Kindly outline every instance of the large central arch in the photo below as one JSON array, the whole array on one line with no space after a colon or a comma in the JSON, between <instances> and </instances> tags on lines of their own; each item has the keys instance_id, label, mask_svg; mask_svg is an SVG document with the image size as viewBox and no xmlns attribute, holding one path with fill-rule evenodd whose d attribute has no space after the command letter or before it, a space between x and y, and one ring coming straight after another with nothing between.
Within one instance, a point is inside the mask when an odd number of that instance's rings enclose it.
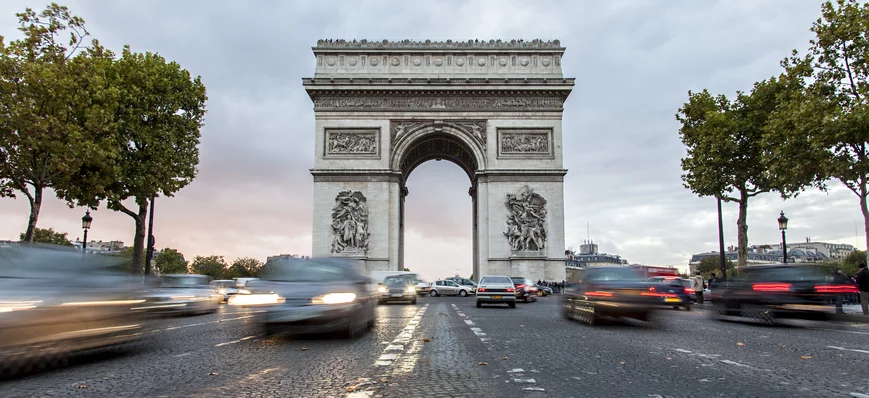
<instances>
[{"instance_id":1,"label":"large central arch","mask_svg":"<svg viewBox=\"0 0 869 398\"><path fill-rule=\"evenodd\" d=\"M564 280L564 249L563 168L561 144L561 121L563 105L575 82L561 75L561 59L564 49L558 41L422 42L352 42L327 40L314 47L316 70L314 77L302 81L313 102L315 114L314 218L312 255L356 258L369 270L397 270L404 267L404 202L408 191L404 183L416 167L429 160L446 160L457 164L468 175L473 206L473 276L492 274L520 275L535 279Z\"/></svg>"}]
</instances>

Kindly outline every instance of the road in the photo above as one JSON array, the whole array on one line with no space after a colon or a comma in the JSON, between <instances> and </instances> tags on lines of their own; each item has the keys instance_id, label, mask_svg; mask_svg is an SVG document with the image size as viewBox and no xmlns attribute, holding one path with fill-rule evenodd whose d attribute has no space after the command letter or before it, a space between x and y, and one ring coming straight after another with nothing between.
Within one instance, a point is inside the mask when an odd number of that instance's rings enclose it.
<instances>
[{"instance_id":1,"label":"road","mask_svg":"<svg viewBox=\"0 0 869 398\"><path fill-rule=\"evenodd\" d=\"M561 318L558 296L550 296L514 309L490 307L476 309L473 298L422 297L416 305L379 305L377 325L369 335L353 340L323 337L295 338L287 336L262 337L254 321L256 312L224 306L217 314L163 319L150 326L151 344L135 352L118 354L96 353L77 357L70 365L0 382L0 397L56 396L91 397L208 397L212 396L263 397L604 397L702 397L719 396L752 397L786 396L791 397L869 397L869 385L863 365L869 358L869 329L866 324L808 323L776 327L713 321L704 310L661 312L652 324L629 321L606 326L589 326Z\"/></svg>"}]
</instances>

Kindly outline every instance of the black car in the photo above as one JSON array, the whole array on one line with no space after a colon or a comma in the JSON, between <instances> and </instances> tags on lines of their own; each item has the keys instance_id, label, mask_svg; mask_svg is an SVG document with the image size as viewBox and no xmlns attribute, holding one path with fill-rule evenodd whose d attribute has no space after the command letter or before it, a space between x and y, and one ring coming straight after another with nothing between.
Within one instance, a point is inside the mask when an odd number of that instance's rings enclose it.
<instances>
[{"instance_id":1,"label":"black car","mask_svg":"<svg viewBox=\"0 0 869 398\"><path fill-rule=\"evenodd\" d=\"M538 296L543 297L554 294L553 289L547 286L541 285L535 285L535 286L538 290Z\"/></svg>"},{"instance_id":2,"label":"black car","mask_svg":"<svg viewBox=\"0 0 869 398\"><path fill-rule=\"evenodd\" d=\"M299 260L292 259L270 265L262 279L250 284L251 294L236 297L242 305L262 306L265 311L258 320L267 335L285 332L296 334L311 334L327 332L337 332L349 337L359 336L374 326L377 300L374 290L375 282L359 272L352 262L342 259L315 259Z\"/></svg>"},{"instance_id":3,"label":"black car","mask_svg":"<svg viewBox=\"0 0 869 398\"><path fill-rule=\"evenodd\" d=\"M517 301L521 300L527 302L532 302L536 301L538 296L537 294L538 290L535 283L528 278L520 277L511 277L510 279L512 280L514 285L516 298Z\"/></svg>"},{"instance_id":4,"label":"black car","mask_svg":"<svg viewBox=\"0 0 869 398\"><path fill-rule=\"evenodd\" d=\"M379 295L378 304L386 304L393 301L403 301L412 304L416 304L417 298L415 283L411 278L402 275L388 276L380 284L378 290Z\"/></svg>"},{"instance_id":5,"label":"black car","mask_svg":"<svg viewBox=\"0 0 869 398\"><path fill-rule=\"evenodd\" d=\"M653 277L648 279L649 282L655 283L656 292L668 294L661 297L661 304L667 306L671 306L676 309L683 308L688 311L692 310L692 306L696 301L696 297L693 280L670 276L662 276L658 277Z\"/></svg>"},{"instance_id":6,"label":"black car","mask_svg":"<svg viewBox=\"0 0 869 398\"><path fill-rule=\"evenodd\" d=\"M779 264L744 267L724 283L720 283L713 291L713 314L720 319L730 316L736 316L766 323L774 323L779 319L825 320L829 319L829 302L841 294L857 292L856 287L850 284L839 284L826 281L826 273L822 268L812 265Z\"/></svg>"},{"instance_id":7,"label":"black car","mask_svg":"<svg viewBox=\"0 0 869 398\"><path fill-rule=\"evenodd\" d=\"M564 318L580 320L590 324L597 324L608 318L614 318L623 317L649 321L654 310L659 307L666 294L658 292L653 283L647 281L644 272L630 267L597 267L584 270L578 283L572 283L568 285L562 295L562 304Z\"/></svg>"}]
</instances>

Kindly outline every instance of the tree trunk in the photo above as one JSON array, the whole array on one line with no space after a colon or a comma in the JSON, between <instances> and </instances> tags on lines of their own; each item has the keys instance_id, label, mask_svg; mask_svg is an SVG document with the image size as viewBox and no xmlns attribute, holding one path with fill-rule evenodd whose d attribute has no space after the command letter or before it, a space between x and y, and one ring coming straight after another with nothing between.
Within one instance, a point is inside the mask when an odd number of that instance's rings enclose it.
<instances>
[{"instance_id":1,"label":"tree trunk","mask_svg":"<svg viewBox=\"0 0 869 398\"><path fill-rule=\"evenodd\" d=\"M41 207L43 191L43 186L34 186L34 194L32 197L28 195L28 199L30 203L30 213L27 227L23 241L28 242L33 242L35 231Z\"/></svg>"},{"instance_id":2,"label":"tree trunk","mask_svg":"<svg viewBox=\"0 0 869 398\"><path fill-rule=\"evenodd\" d=\"M744 191L740 191L740 198L738 204L737 237L738 237L738 256L737 267L740 268L747 265L747 258L748 240L747 235L748 231L747 218L748 193Z\"/></svg>"},{"instance_id":3,"label":"tree trunk","mask_svg":"<svg viewBox=\"0 0 869 398\"><path fill-rule=\"evenodd\" d=\"M869 208L867 208L867 186L865 178L861 178L860 181L859 192L860 190L860 200L861 212L863 216L864 222L864 231L867 247L866 254L867 252L867 258L863 260L869 265Z\"/></svg>"},{"instance_id":4,"label":"tree trunk","mask_svg":"<svg viewBox=\"0 0 869 398\"><path fill-rule=\"evenodd\" d=\"M144 251L146 232L146 226L145 222L148 210L148 206L147 203L138 205L138 213L133 216L135 223L135 232L132 257L131 274L138 276L143 274L144 266Z\"/></svg>"}]
</instances>

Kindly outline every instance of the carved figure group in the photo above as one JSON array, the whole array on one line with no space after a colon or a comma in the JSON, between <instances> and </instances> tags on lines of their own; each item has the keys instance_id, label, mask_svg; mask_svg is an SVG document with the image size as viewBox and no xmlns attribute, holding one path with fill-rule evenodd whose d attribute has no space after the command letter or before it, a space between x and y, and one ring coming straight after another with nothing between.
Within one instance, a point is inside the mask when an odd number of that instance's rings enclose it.
<instances>
[{"instance_id":1,"label":"carved figure group","mask_svg":"<svg viewBox=\"0 0 869 398\"><path fill-rule=\"evenodd\" d=\"M374 133L359 133L333 132L329 134L328 147L328 153L376 153L376 137Z\"/></svg>"},{"instance_id":2,"label":"carved figure group","mask_svg":"<svg viewBox=\"0 0 869 398\"><path fill-rule=\"evenodd\" d=\"M504 233L513 251L544 251L547 237L545 224L546 216L546 200L526 185L515 194L507 194L506 205L509 211L507 219L507 229Z\"/></svg>"},{"instance_id":3,"label":"carved figure group","mask_svg":"<svg viewBox=\"0 0 869 398\"><path fill-rule=\"evenodd\" d=\"M331 252L336 253L360 251L367 250L370 233L368 229L368 213L367 200L361 192L347 190L339 193L336 198L336 202L332 212L332 219L333 239Z\"/></svg>"},{"instance_id":4,"label":"carved figure group","mask_svg":"<svg viewBox=\"0 0 869 398\"><path fill-rule=\"evenodd\" d=\"M549 153L549 142L548 135L536 133L537 134L527 134L516 133L512 134L506 134L502 136L501 143L501 153Z\"/></svg>"}]
</instances>

